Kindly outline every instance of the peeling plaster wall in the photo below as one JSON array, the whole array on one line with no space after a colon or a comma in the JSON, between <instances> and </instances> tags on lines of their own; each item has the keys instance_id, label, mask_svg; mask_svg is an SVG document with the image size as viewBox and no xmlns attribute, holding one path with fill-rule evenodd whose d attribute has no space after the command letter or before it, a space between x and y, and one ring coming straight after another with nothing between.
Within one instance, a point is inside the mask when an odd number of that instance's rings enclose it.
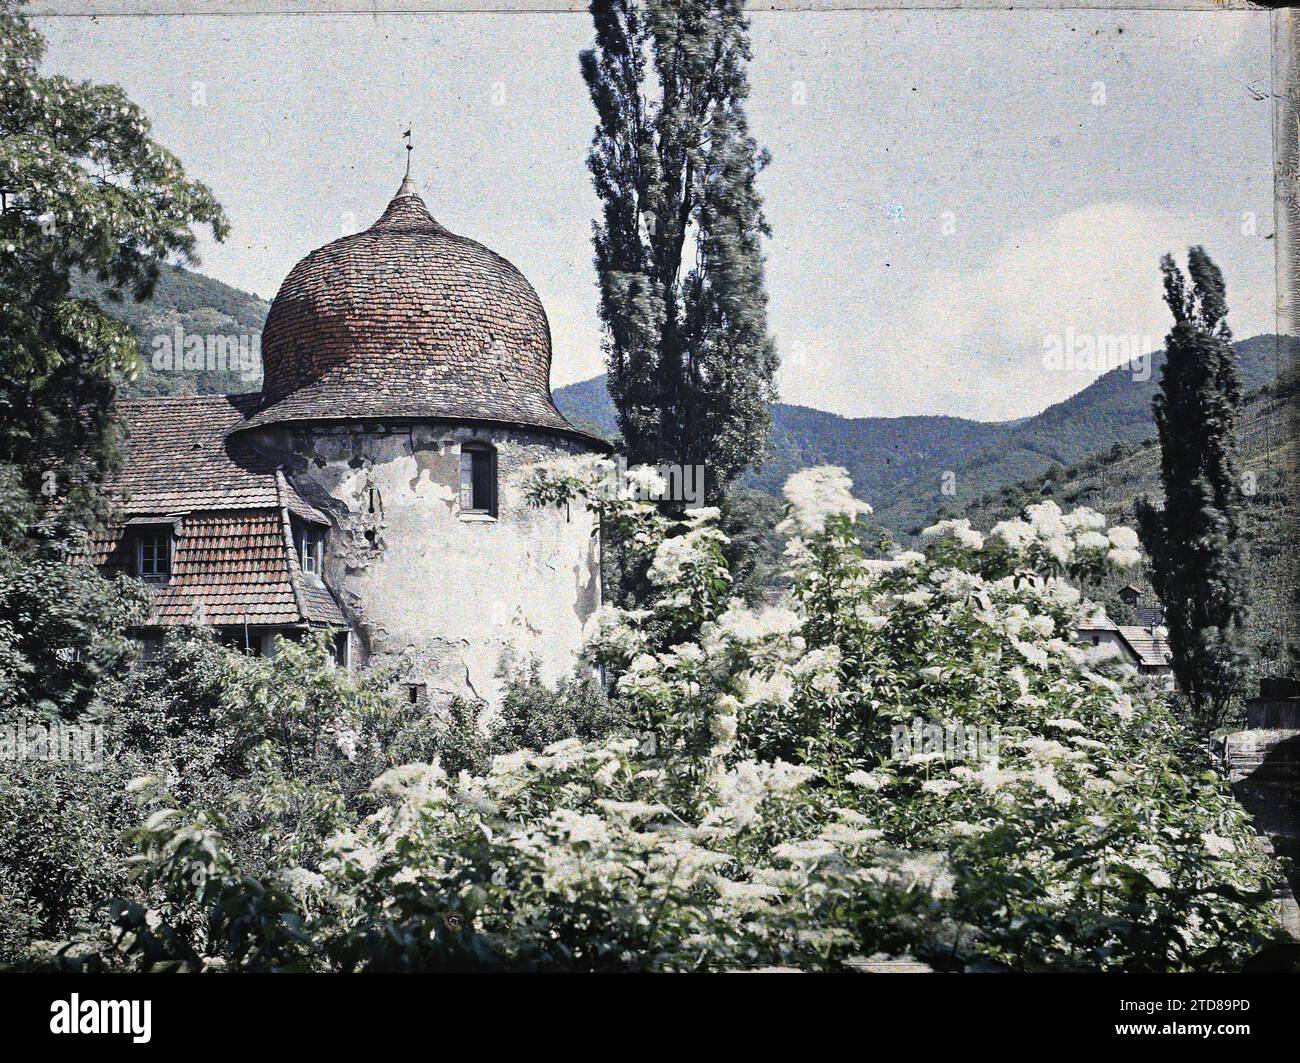
<instances>
[{"instance_id":1,"label":"peeling plaster wall","mask_svg":"<svg viewBox=\"0 0 1300 1063\"><path fill-rule=\"evenodd\" d=\"M333 527L326 539L324 577L353 623L363 665L396 668L401 682L426 685L425 697L435 706L458 694L497 703L500 685L496 673L504 654L538 659L545 677L553 680L572 671L585 620L599 604L599 548L591 515L579 509L529 507L522 486L530 464L588 450L581 443L537 430L428 424L367 425L278 430L279 439L265 441L293 455L285 474L302 495L330 516ZM497 518L459 512L460 445L468 441L491 443L497 450Z\"/></svg>"}]
</instances>

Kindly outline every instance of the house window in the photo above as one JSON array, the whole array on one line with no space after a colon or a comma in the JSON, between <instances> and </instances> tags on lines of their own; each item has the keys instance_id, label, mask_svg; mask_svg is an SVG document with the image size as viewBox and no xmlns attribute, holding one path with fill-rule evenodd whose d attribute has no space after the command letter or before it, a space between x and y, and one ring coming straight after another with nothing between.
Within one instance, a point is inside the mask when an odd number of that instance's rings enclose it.
<instances>
[{"instance_id":1,"label":"house window","mask_svg":"<svg viewBox=\"0 0 1300 1063\"><path fill-rule=\"evenodd\" d=\"M159 637L143 637L138 640L137 663L142 666L146 666L154 664L161 660L163 648L163 639Z\"/></svg>"},{"instance_id":2,"label":"house window","mask_svg":"<svg viewBox=\"0 0 1300 1063\"><path fill-rule=\"evenodd\" d=\"M137 540L136 561L137 575L146 582L165 583L169 578L171 567L172 537L167 532L151 531L140 534Z\"/></svg>"},{"instance_id":3,"label":"house window","mask_svg":"<svg viewBox=\"0 0 1300 1063\"><path fill-rule=\"evenodd\" d=\"M485 444L468 443L462 445L460 462L461 480L461 511L496 516L496 454L493 448Z\"/></svg>"},{"instance_id":4,"label":"house window","mask_svg":"<svg viewBox=\"0 0 1300 1063\"><path fill-rule=\"evenodd\" d=\"M305 573L319 576L322 572L324 535L323 529L312 525L302 524L296 528L296 544L301 570Z\"/></svg>"}]
</instances>

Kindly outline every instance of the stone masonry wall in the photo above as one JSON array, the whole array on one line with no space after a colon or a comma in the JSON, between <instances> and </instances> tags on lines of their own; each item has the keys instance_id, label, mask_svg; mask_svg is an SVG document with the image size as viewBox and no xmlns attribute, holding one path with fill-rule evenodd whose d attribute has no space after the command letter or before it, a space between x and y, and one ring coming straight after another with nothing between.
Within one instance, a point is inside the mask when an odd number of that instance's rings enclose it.
<instances>
[{"instance_id":1,"label":"stone masonry wall","mask_svg":"<svg viewBox=\"0 0 1300 1063\"><path fill-rule=\"evenodd\" d=\"M504 657L538 659L544 676L551 681L573 670L585 621L599 604L599 547L591 515L579 507L535 509L526 502L522 484L531 464L587 450L582 444L559 435L522 429L447 424L367 424L273 430L266 442L294 455L285 474L304 497L330 516L333 526L326 539L324 577L352 622L362 665L396 668L399 682L416 686L418 696L436 707L457 694L495 704L501 691L497 671ZM460 445L471 440L497 449L497 517L460 512Z\"/></svg>"}]
</instances>

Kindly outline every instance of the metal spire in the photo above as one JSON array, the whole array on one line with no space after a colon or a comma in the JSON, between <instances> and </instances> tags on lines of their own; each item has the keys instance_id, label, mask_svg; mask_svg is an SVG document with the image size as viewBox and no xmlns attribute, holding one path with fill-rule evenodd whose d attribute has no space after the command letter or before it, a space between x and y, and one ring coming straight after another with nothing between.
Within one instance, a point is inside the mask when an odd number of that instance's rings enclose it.
<instances>
[{"instance_id":1,"label":"metal spire","mask_svg":"<svg viewBox=\"0 0 1300 1063\"><path fill-rule=\"evenodd\" d=\"M410 175L411 157L413 146L411 141L412 129L408 128L402 136L406 142L405 147L407 154L405 175L395 198L399 198L403 196L418 194Z\"/></svg>"}]
</instances>

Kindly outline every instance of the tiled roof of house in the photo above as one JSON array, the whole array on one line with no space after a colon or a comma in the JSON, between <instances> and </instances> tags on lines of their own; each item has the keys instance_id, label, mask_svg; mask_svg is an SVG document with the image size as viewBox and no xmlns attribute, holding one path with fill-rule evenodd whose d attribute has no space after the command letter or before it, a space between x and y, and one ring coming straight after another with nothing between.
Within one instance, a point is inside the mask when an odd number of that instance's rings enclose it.
<instances>
[{"instance_id":1,"label":"tiled roof of house","mask_svg":"<svg viewBox=\"0 0 1300 1063\"><path fill-rule=\"evenodd\" d=\"M119 406L128 434L123 471L109 483L122 523L103 531L91 544L93 561L109 573L134 571L132 533L143 524L166 515L174 529L174 553L169 581L152 587L155 605L154 624L267 625L313 624L343 627L347 621L327 589L299 573L287 514L328 524L326 518L293 490L271 460L242 442L224 438L232 422L240 420L255 396L196 397L125 401Z\"/></svg>"},{"instance_id":2,"label":"tiled roof of house","mask_svg":"<svg viewBox=\"0 0 1300 1063\"><path fill-rule=\"evenodd\" d=\"M275 475L278 462L240 437L227 438L227 434L258 402L257 394L223 396L193 396L124 400L117 407L128 432L122 471L108 485L121 510L128 515L177 513L203 509L225 509L268 506L280 507ZM288 502L295 513L322 522L324 516L291 489Z\"/></svg>"},{"instance_id":3,"label":"tiled roof of house","mask_svg":"<svg viewBox=\"0 0 1300 1063\"><path fill-rule=\"evenodd\" d=\"M1156 629L1142 626L1117 625L1105 616L1092 618L1077 629L1078 636L1085 639L1090 635L1109 633L1117 634L1139 665L1146 667L1169 667L1171 652L1167 638Z\"/></svg>"},{"instance_id":4,"label":"tiled roof of house","mask_svg":"<svg viewBox=\"0 0 1300 1063\"><path fill-rule=\"evenodd\" d=\"M340 627L347 623L329 592L322 587L313 592L305 610L299 603L294 582L306 582L291 569L293 552L286 539L280 511L268 508L191 512L176 521L172 570L167 583L152 586L154 610L150 625L293 625L305 622ZM93 541L94 559L108 573L133 571L132 540L124 528L115 529Z\"/></svg>"},{"instance_id":5,"label":"tiled roof of house","mask_svg":"<svg viewBox=\"0 0 1300 1063\"><path fill-rule=\"evenodd\" d=\"M602 450L606 445L571 426L554 405L550 390L551 338L545 311L533 287L510 262L474 241L451 233L433 218L409 182L405 182L380 219L364 231L336 240L309 254L290 271L272 305L262 335L264 378L262 401L245 422L251 427L292 421L394 417L482 420L536 426L587 438Z\"/></svg>"},{"instance_id":6,"label":"tiled roof of house","mask_svg":"<svg viewBox=\"0 0 1300 1063\"><path fill-rule=\"evenodd\" d=\"M1127 644L1131 647L1143 666L1152 667L1160 666L1165 667L1169 666L1171 658L1171 650L1167 639L1154 629L1140 626L1119 626L1119 632Z\"/></svg>"},{"instance_id":7,"label":"tiled roof of house","mask_svg":"<svg viewBox=\"0 0 1300 1063\"><path fill-rule=\"evenodd\" d=\"M1140 605L1133 607L1136 617L1140 626L1148 628L1156 627L1163 623L1164 617L1164 609L1161 604L1146 606Z\"/></svg>"}]
</instances>

